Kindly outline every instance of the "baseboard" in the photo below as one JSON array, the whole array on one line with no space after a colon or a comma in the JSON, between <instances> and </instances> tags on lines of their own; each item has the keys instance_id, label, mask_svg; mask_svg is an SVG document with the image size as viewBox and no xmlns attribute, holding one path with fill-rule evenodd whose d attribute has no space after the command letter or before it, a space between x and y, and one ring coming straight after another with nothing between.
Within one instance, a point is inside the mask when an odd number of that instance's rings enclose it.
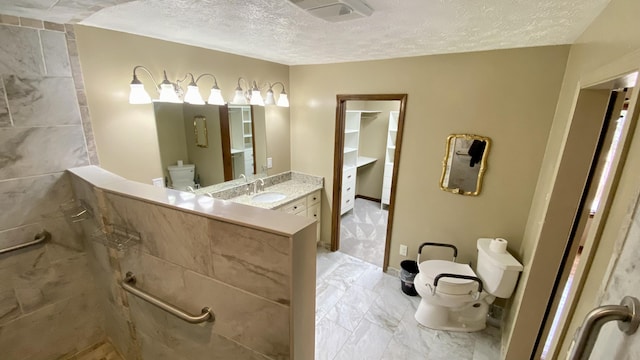
<instances>
[{"instance_id":1,"label":"baseboard","mask_svg":"<svg viewBox=\"0 0 640 360\"><path fill-rule=\"evenodd\" d=\"M375 202L380 203L381 203L381 199L371 197L363 195L355 195L355 198L359 198Z\"/></svg>"}]
</instances>

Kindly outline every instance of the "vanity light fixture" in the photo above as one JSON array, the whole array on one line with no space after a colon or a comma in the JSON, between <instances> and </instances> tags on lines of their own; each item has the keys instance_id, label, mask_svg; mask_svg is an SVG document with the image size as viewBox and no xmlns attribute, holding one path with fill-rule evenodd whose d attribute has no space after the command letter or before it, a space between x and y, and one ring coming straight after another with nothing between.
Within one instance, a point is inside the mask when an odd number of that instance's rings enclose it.
<instances>
[{"instance_id":1,"label":"vanity light fixture","mask_svg":"<svg viewBox=\"0 0 640 360\"><path fill-rule=\"evenodd\" d=\"M184 101L179 98L184 94L180 84L190 77L191 80L187 86L187 90L183 98L185 103L200 105L204 105L205 103L201 95L197 84L200 79L206 76L211 76L214 80L210 95L207 102L213 105L224 105L225 103L217 83L217 78L213 75L209 73L204 73L196 78L189 72L184 78L173 83L169 81L165 70L163 73L164 79L160 84L155 86L159 94L158 102L181 103ZM144 86L137 76L136 70L141 69L145 71L151 78L156 85L157 83L150 71L146 67L138 65L133 68L133 79L130 86L129 104L147 104L152 102L151 98L144 88Z\"/></svg>"},{"instance_id":2,"label":"vanity light fixture","mask_svg":"<svg viewBox=\"0 0 640 360\"><path fill-rule=\"evenodd\" d=\"M160 85L160 95L158 101L163 102L176 103L180 103L181 101L178 94L180 88L169 81L166 74L166 71L163 71L164 79Z\"/></svg>"},{"instance_id":3,"label":"vanity light fixture","mask_svg":"<svg viewBox=\"0 0 640 360\"><path fill-rule=\"evenodd\" d=\"M194 80L194 76L190 73L187 75L191 77L191 81L187 89L187 93L185 94L184 101L191 104L196 104L201 105L205 104L200 92L197 84L203 77L208 76L212 77L214 80L214 85L212 86L210 94L207 103L213 105L224 105L225 102L222 96L220 88L218 86L217 79L214 75L209 73L205 73L199 76Z\"/></svg>"},{"instance_id":4,"label":"vanity light fixture","mask_svg":"<svg viewBox=\"0 0 640 360\"><path fill-rule=\"evenodd\" d=\"M273 90L273 86L280 84L283 90L280 94L277 102L277 106L284 107L289 107L288 95L285 91L284 83L280 82L277 82L272 84L268 82L269 88L267 91L265 102L264 100L265 105L274 105L276 104Z\"/></svg>"},{"instance_id":5,"label":"vanity light fixture","mask_svg":"<svg viewBox=\"0 0 640 360\"><path fill-rule=\"evenodd\" d=\"M240 77L238 80L238 85L234 94L233 104L246 104L263 106L268 105L276 105L283 107L289 107L288 97L283 83L282 82L268 83L262 87L268 87L266 95L266 99L263 98L260 89L255 81L252 82L252 86L250 91L244 91L241 85L241 81L245 83L246 88L248 88L248 83L244 78ZM283 89L279 96L277 103L276 104L273 86L280 84Z\"/></svg>"},{"instance_id":6,"label":"vanity light fixture","mask_svg":"<svg viewBox=\"0 0 640 360\"><path fill-rule=\"evenodd\" d=\"M191 77L191 81L187 87L187 91L184 96L184 102L196 105L204 105L205 103L201 95L193 75L190 73L187 75Z\"/></svg>"},{"instance_id":7,"label":"vanity light fixture","mask_svg":"<svg viewBox=\"0 0 640 360\"><path fill-rule=\"evenodd\" d=\"M250 104L253 105L265 106L265 103L263 99L260 91L255 81L253 81L253 87L251 91Z\"/></svg>"},{"instance_id":8,"label":"vanity light fixture","mask_svg":"<svg viewBox=\"0 0 640 360\"><path fill-rule=\"evenodd\" d=\"M143 66L138 65L134 67L133 72L133 79L130 85L129 104L146 104L151 103L151 97L144 88L144 86L138 78L136 74L136 70L141 69L147 72L147 73L152 79L155 85L156 82L151 73L148 69Z\"/></svg>"},{"instance_id":9,"label":"vanity light fixture","mask_svg":"<svg viewBox=\"0 0 640 360\"><path fill-rule=\"evenodd\" d=\"M232 102L234 104L239 104L243 105L248 103L247 98L241 86L241 81L244 81L246 85L246 81L244 78L240 77L239 79L238 77L238 85L236 89L235 88L234 96Z\"/></svg>"}]
</instances>

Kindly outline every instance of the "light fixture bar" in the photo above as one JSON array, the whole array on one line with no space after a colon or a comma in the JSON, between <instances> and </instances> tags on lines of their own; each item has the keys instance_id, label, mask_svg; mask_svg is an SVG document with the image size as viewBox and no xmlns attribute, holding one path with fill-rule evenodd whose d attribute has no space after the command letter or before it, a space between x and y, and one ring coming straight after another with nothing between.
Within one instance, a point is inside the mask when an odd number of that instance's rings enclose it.
<instances>
[{"instance_id":1,"label":"light fixture bar","mask_svg":"<svg viewBox=\"0 0 640 360\"><path fill-rule=\"evenodd\" d=\"M158 84L149 70L143 66L139 65L134 67L133 72L133 78L130 84L129 102L132 104L147 104L152 102L151 98L144 87L144 85L138 78L136 70L141 69L148 73L154 83L155 87L159 94L159 99L154 101L173 103L187 103L197 105L203 105L207 103L213 105L225 105L226 103L218 86L217 79L213 74L207 73L202 74L195 78L193 74L189 72L183 79L178 80L174 83L169 80L165 69L163 72L163 81ZM289 106L288 98L283 83L279 82L273 83L267 83L268 87L266 97L266 101L262 96L261 91L256 81L253 81L251 88L244 78L240 77L231 103L244 105L248 104L262 106L268 105ZM200 79L205 76L209 76L213 78L214 82L206 103L203 98L197 85ZM273 90L273 86L279 84L284 87L276 102L276 97ZM180 84L189 78L191 78L183 97L183 89ZM246 90L243 89L241 83L244 80Z\"/></svg>"}]
</instances>

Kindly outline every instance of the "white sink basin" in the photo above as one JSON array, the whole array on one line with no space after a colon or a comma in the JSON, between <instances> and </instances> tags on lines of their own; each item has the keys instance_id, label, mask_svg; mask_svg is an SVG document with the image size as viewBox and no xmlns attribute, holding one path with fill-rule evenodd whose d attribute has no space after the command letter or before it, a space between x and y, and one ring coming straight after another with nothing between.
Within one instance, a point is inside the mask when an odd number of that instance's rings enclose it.
<instances>
[{"instance_id":1,"label":"white sink basin","mask_svg":"<svg viewBox=\"0 0 640 360\"><path fill-rule=\"evenodd\" d=\"M279 201L284 199L287 196L285 194L277 192L265 192L254 195L252 198L252 201L258 203L270 203Z\"/></svg>"}]
</instances>

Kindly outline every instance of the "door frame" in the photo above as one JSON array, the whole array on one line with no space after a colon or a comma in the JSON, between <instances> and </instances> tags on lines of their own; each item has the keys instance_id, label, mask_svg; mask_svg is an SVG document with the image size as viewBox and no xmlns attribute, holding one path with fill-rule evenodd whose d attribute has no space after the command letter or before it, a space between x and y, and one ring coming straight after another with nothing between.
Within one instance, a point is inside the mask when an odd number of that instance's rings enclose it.
<instances>
[{"instance_id":1,"label":"door frame","mask_svg":"<svg viewBox=\"0 0 640 360\"><path fill-rule=\"evenodd\" d=\"M505 355L506 359L534 358L540 341L549 312L548 302L562 295L556 281L562 277L562 267L571 266L566 264L570 250L570 236L573 229L575 214L579 209L591 165L596 143L599 139L601 126L596 126L586 134L590 139L585 139L584 125L573 119L580 90L610 81L639 70L637 63L629 58L616 62L582 75L576 85L568 121L558 163L555 169L553 184L549 188L548 198L537 235L538 241L529 265L528 284L521 296L520 310L515 316L508 347ZM610 202L616 195L616 185L624 169L626 154L633 139L634 127L638 114L637 103L639 83L632 90L627 117L631 120L625 126L603 198L611 197ZM601 211L599 219L595 219L589 236L596 237L611 219L601 216L607 211ZM579 300L582 294L576 294L575 299ZM584 276L591 276L584 270ZM570 319L560 327L571 322ZM608 207L602 202L603 209ZM594 253L600 250L593 248Z\"/></svg>"},{"instance_id":2,"label":"door frame","mask_svg":"<svg viewBox=\"0 0 640 360\"><path fill-rule=\"evenodd\" d=\"M614 135L608 131L615 131L615 126L611 129L611 123L615 121L623 108L622 104L625 100L618 98L620 94L612 95L617 87L612 83L611 88L597 89L603 85L584 87L579 91L592 90L607 91L609 98L601 124L599 137L580 201L564 253L562 262L555 281L552 295L548 302L544 317L536 340L535 357L539 358L542 353L545 342L551 327L574 261L580 246L580 236L585 235L585 242L578 266L564 306L562 310L560 320L546 358L556 358L568 331L569 324L567 320L571 318L576 309L577 297L585 285L586 279L598 247L606 219L609 213L624 163L629 130L634 128L633 114L629 111L622 133L605 182L599 208L592 219L590 227L583 233L589 207L595 193L593 186L597 187L599 183L598 162L602 159L603 151L608 150L611 145L609 135ZM627 95L631 98L633 91L629 91Z\"/></svg>"},{"instance_id":3,"label":"door frame","mask_svg":"<svg viewBox=\"0 0 640 360\"><path fill-rule=\"evenodd\" d=\"M385 248L382 271L386 272L389 264L390 246L395 206L396 190L398 172L400 160L405 114L407 98L407 94L349 94L345 95L339 94L336 97L337 101L336 114L334 160L333 183L331 238L331 242L330 251L338 251L340 244L340 233L339 229L341 216L340 212L340 208L342 193L342 181L344 157L344 138L346 111L347 110L346 101L400 101L398 120L398 129L396 137L396 146L394 154L394 163L391 186L390 199L385 242Z\"/></svg>"}]
</instances>

